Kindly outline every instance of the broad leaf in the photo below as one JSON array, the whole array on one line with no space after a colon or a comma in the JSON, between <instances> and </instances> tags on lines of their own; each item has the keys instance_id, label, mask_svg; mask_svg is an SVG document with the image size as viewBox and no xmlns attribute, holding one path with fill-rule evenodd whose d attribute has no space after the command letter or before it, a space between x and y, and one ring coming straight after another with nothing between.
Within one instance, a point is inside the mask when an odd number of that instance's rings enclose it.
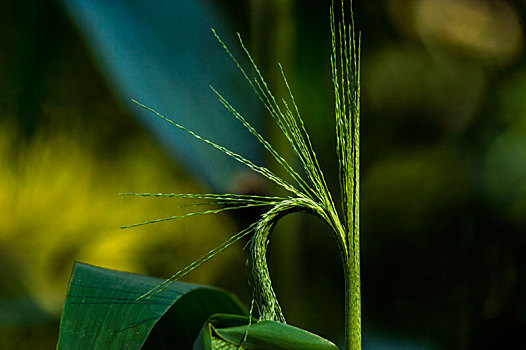
<instances>
[{"instance_id":1,"label":"broad leaf","mask_svg":"<svg viewBox=\"0 0 526 350\"><path fill-rule=\"evenodd\" d=\"M219 314L211 317L205 324L194 345L194 350L234 349L240 346L245 349L261 349L276 350L280 349L295 350L338 350L337 346L328 340L302 329L293 326L278 322L265 320L258 323L255 321L249 326L248 317L244 316L234 315Z\"/></svg>"},{"instance_id":2,"label":"broad leaf","mask_svg":"<svg viewBox=\"0 0 526 350\"><path fill-rule=\"evenodd\" d=\"M72 274L60 326L59 342L56 349L139 349L145 344L145 348L161 349L165 348L190 349L205 321L212 315L219 312L244 315L245 311L231 295L216 289L209 287L178 282L173 284L167 289L153 296L149 299L136 300L142 295L163 281L156 278L101 268L81 263L77 263Z\"/></svg>"}]
</instances>

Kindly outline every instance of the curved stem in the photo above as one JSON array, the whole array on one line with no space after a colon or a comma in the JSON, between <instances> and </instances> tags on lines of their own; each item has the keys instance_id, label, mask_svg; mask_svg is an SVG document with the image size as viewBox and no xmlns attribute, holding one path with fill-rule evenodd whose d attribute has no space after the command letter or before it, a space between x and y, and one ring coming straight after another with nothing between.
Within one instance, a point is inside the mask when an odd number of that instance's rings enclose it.
<instances>
[{"instance_id":1,"label":"curved stem","mask_svg":"<svg viewBox=\"0 0 526 350\"><path fill-rule=\"evenodd\" d=\"M295 212L304 212L318 216L328 223L337 237L341 237L343 227L329 218L338 219L332 215L325 216L313 202L303 199L294 198L289 200L284 200L264 214L256 226L249 247L249 256L248 260L250 271L250 280L253 291L254 300L259 310L259 316L261 320L271 320L285 323L286 321L272 286L270 275L267 264L266 253L271 234L275 225L279 219L288 214ZM346 349L351 350L361 350L361 298L359 232L355 226L347 248L343 240L337 239L340 250L344 270L345 290L345 327Z\"/></svg>"},{"instance_id":2,"label":"curved stem","mask_svg":"<svg viewBox=\"0 0 526 350\"><path fill-rule=\"evenodd\" d=\"M284 216L293 212L300 212L315 213L308 202L296 198L283 201L264 214L262 218L258 223L254 231L255 233L250 242L248 262L250 266L250 281L253 291L254 299L259 310L259 316L261 320L272 320L285 323L285 319L275 293L273 289L267 264L266 255L267 247L269 242L270 236L277 221Z\"/></svg>"}]
</instances>

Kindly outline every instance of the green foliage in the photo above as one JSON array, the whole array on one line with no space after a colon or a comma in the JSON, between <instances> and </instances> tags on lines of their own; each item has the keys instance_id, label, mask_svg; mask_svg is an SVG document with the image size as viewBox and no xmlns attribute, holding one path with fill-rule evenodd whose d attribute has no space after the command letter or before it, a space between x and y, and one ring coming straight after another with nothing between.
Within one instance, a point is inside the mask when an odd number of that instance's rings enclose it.
<instances>
[{"instance_id":1,"label":"green foliage","mask_svg":"<svg viewBox=\"0 0 526 350\"><path fill-rule=\"evenodd\" d=\"M277 350L281 349L296 350L337 350L338 348L331 342L307 331L283 323L267 320L250 324L247 317L231 315L219 314L211 317L204 325L194 346L194 350L205 350L229 348L237 349L240 347L244 349L260 349Z\"/></svg>"},{"instance_id":2,"label":"green foliage","mask_svg":"<svg viewBox=\"0 0 526 350\"><path fill-rule=\"evenodd\" d=\"M246 312L232 296L215 288L178 282L173 283L161 292L157 292L148 299L137 300L139 296L160 283L159 279L77 263L73 271L65 303L64 312L61 319L58 349L174 349L224 349L241 347L247 349L334 350L338 348L329 341L307 331L275 321L250 322Z\"/></svg>"},{"instance_id":3,"label":"green foliage","mask_svg":"<svg viewBox=\"0 0 526 350\"><path fill-rule=\"evenodd\" d=\"M139 349L143 347L159 349L170 348L187 349L191 347L205 321L214 313L247 314L232 296L214 288L178 282L172 285L164 291L147 300L137 301L138 297L162 281L156 278L100 268L85 264L77 263L72 275L61 321L58 349Z\"/></svg>"}]
</instances>

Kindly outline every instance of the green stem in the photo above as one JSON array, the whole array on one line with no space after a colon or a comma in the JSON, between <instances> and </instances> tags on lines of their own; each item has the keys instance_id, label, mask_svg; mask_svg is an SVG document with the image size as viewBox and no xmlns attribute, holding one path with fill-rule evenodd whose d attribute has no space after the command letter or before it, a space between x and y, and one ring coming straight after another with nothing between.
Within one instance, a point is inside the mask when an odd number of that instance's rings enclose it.
<instances>
[{"instance_id":1,"label":"green stem","mask_svg":"<svg viewBox=\"0 0 526 350\"><path fill-rule=\"evenodd\" d=\"M349 257L348 264L344 269L345 279L345 328L346 350L361 350L361 296L360 273L360 265L359 248L355 246L353 255Z\"/></svg>"},{"instance_id":2,"label":"green stem","mask_svg":"<svg viewBox=\"0 0 526 350\"><path fill-rule=\"evenodd\" d=\"M250 243L249 262L250 274L254 300L259 311L259 319L264 320L272 320L285 323L285 319L272 286L270 275L267 265L266 254L270 236L277 221L284 216L293 212L304 212L318 216L327 222L332 221L312 208L312 202L296 198L289 200L284 200L268 211L258 223ZM344 267L345 283L345 328L346 350L361 350L361 300L360 267L359 230L356 225L351 232L349 242L351 246L346 249L343 240L339 242ZM333 231L342 233L342 226ZM341 236L336 234L337 238Z\"/></svg>"},{"instance_id":3,"label":"green stem","mask_svg":"<svg viewBox=\"0 0 526 350\"><path fill-rule=\"evenodd\" d=\"M272 320L285 323L285 319L272 286L270 275L267 264L266 253L270 237L274 227L278 220L289 213L296 212L312 212L308 203L303 203L298 199L294 199L283 201L264 214L262 218L258 223L254 231L254 235L251 240L250 245L250 249L248 261L250 270L250 281L253 291L253 296L258 308L260 320Z\"/></svg>"}]
</instances>

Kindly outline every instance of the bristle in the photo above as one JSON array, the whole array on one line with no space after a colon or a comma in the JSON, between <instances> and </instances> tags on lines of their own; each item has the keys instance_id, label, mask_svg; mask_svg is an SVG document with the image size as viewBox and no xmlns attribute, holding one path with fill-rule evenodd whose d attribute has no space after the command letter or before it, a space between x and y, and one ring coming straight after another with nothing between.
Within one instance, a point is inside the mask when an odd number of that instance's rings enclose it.
<instances>
[{"instance_id":1,"label":"bristle","mask_svg":"<svg viewBox=\"0 0 526 350\"><path fill-rule=\"evenodd\" d=\"M347 348L358 349L361 343L361 323L359 265L359 194L360 54L360 38L357 47L352 12L350 26L345 21L344 4L342 0L341 23L336 23L333 3L330 9L330 20L332 52L330 57L335 100L336 150L339 162L339 179L343 212L343 221L339 217L312 144L282 66L278 65L290 99L276 99L267 84L261 72L238 34L239 42L252 67L255 77L250 77L213 29L213 33L239 70L283 134L303 168L305 178L286 161L276 150L217 90L211 88L226 109L257 139L291 178L292 182L282 179L265 167L259 166L244 157L198 135L139 102L134 102L197 139L233 158L290 192L289 198L279 197L227 194L173 194L151 193L128 193L122 194L145 197L185 198L208 201L204 203L188 204L192 206L214 204L227 205L222 208L196 212L143 222L125 227L131 227L199 215L220 213L225 211L258 206L272 206L269 210L257 221L175 274L167 280L139 298L148 298L164 290L171 284L250 233L254 233L249 245L251 277L255 303L261 318L286 322L271 284L266 262L266 251L273 227L280 218L294 211L308 212L319 217L329 225L338 244L346 274L346 308L351 306L355 309L346 312L346 333L350 334L349 327L354 326L351 337L347 336Z\"/></svg>"}]
</instances>

